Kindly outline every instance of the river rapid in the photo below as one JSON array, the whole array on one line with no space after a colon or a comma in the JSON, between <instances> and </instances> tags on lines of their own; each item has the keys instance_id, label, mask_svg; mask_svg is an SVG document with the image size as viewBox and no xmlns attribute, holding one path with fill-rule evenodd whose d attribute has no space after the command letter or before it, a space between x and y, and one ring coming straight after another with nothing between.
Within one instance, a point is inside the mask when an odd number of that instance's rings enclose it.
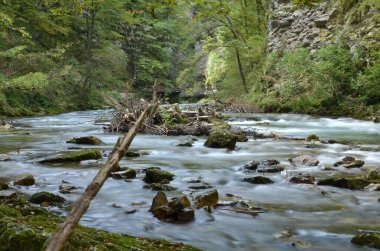
<instances>
[{"instance_id":1,"label":"river rapid","mask_svg":"<svg viewBox=\"0 0 380 251\"><path fill-rule=\"evenodd\" d=\"M255 139L250 137L248 142L238 143L237 150L214 149L203 147L206 138L201 137L189 148L175 146L188 137L137 135L129 150L149 153L137 158L124 158L120 165L138 169L156 166L175 174L175 179L170 183L178 191L166 192L169 197L181 194L191 194L188 181L200 178L218 190L220 198L225 198L227 193L250 201L266 211L255 217L217 208L211 213L201 209L195 211L195 221L185 224L176 224L160 221L148 212L152 200L157 192L143 189L142 173L138 174L138 178L131 181L108 179L82 219L81 224L95 228L137 236L166 239L192 245L207 250L293 250L298 247L307 250L366 250L350 244L350 239L361 229L380 230L380 211L379 192L355 191L324 186L290 184L287 179L296 172L307 172L318 178L332 176L335 172L324 170L320 167L293 167L288 160L300 153L309 154L319 159L322 165L331 166L337 161L348 155L364 160L366 167L375 168L380 166L380 152L362 151L357 147L338 144L325 144L323 148L306 148L305 142L291 140ZM96 161L86 161L81 163L49 166L37 163L43 158L66 151L75 145L65 143L68 138L93 135L99 137L106 144L89 148L98 148L107 153L111 150L119 135L103 132L102 125L96 125L93 121L107 111L84 111L52 116L15 119L17 127L14 131L0 132L0 154L8 154L16 161L0 162L0 177L12 177L28 173L36 177L36 185L29 187L12 187L28 195L41 191L46 191L58 194L58 187L63 180L79 187L78 193L63 195L69 202L74 202L96 174L100 166L105 163L106 158ZM378 147L380 143L380 124L346 118L332 118L285 114L230 114L231 118L230 123L236 126L254 129L265 133L272 132L291 137L306 137L312 133L316 133L324 140L353 140L357 146ZM242 177L248 176L239 169L246 161L276 159L287 169L281 173L264 175L274 180L274 184L258 185L242 182ZM346 170L338 168L339 172L350 174L365 172L357 168ZM279 238L279 233L290 233L294 233L292 238ZM63 215L67 211L57 208L49 208ZM125 213L135 209L137 213L129 214Z\"/></svg>"}]
</instances>

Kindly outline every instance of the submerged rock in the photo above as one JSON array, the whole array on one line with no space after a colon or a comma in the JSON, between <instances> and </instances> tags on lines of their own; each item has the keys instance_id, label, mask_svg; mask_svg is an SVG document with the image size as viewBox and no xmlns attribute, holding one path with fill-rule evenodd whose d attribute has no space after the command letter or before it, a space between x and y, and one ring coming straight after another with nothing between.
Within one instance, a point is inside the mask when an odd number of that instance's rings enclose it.
<instances>
[{"instance_id":1,"label":"submerged rock","mask_svg":"<svg viewBox=\"0 0 380 251\"><path fill-rule=\"evenodd\" d=\"M308 174L306 175L299 174L301 175L295 176L290 178L289 181L290 183L301 184L314 184L315 182L315 177L314 177Z\"/></svg>"},{"instance_id":2,"label":"submerged rock","mask_svg":"<svg viewBox=\"0 0 380 251\"><path fill-rule=\"evenodd\" d=\"M166 180L168 181L172 181L174 176L175 175L171 173L166 171L161 170L158 168L149 168L145 170L146 174L144 178L144 181L147 183L158 183L162 182Z\"/></svg>"},{"instance_id":3,"label":"submerged rock","mask_svg":"<svg viewBox=\"0 0 380 251\"><path fill-rule=\"evenodd\" d=\"M275 182L269 178L261 176L258 176L254 177L250 177L241 179L245 182L251 183L254 184L271 184Z\"/></svg>"},{"instance_id":4,"label":"submerged rock","mask_svg":"<svg viewBox=\"0 0 380 251\"><path fill-rule=\"evenodd\" d=\"M292 159L292 163L293 162L297 164L309 166L317 166L319 164L319 160L309 155L301 155Z\"/></svg>"},{"instance_id":5,"label":"submerged rock","mask_svg":"<svg viewBox=\"0 0 380 251\"><path fill-rule=\"evenodd\" d=\"M216 132L212 132L206 141L204 145L211 148L221 148L234 149L236 145L237 140L236 135L230 132L226 131L214 131Z\"/></svg>"},{"instance_id":6,"label":"submerged rock","mask_svg":"<svg viewBox=\"0 0 380 251\"><path fill-rule=\"evenodd\" d=\"M76 137L69 139L66 143L80 144L89 145L99 145L105 143L98 138L94 136L86 136L84 137Z\"/></svg>"},{"instance_id":7,"label":"submerged rock","mask_svg":"<svg viewBox=\"0 0 380 251\"><path fill-rule=\"evenodd\" d=\"M36 204L40 204L46 202L54 204L57 203L62 203L66 201L63 197L47 192L39 192L34 194L33 194L30 199L30 202Z\"/></svg>"},{"instance_id":8,"label":"submerged rock","mask_svg":"<svg viewBox=\"0 0 380 251\"><path fill-rule=\"evenodd\" d=\"M152 190L153 191L172 191L176 190L176 188L169 185L157 183L152 183L154 184L148 184L143 186L143 188Z\"/></svg>"},{"instance_id":9,"label":"submerged rock","mask_svg":"<svg viewBox=\"0 0 380 251\"><path fill-rule=\"evenodd\" d=\"M202 193L198 194L195 198L197 208L202 208L207 206L209 210L209 211L214 208L217 204L219 199L219 195L217 190L215 189Z\"/></svg>"},{"instance_id":10,"label":"submerged rock","mask_svg":"<svg viewBox=\"0 0 380 251\"><path fill-rule=\"evenodd\" d=\"M15 185L26 186L31 186L35 184L35 180L33 176L31 175L24 175L22 176L17 178L14 182Z\"/></svg>"},{"instance_id":11,"label":"submerged rock","mask_svg":"<svg viewBox=\"0 0 380 251\"><path fill-rule=\"evenodd\" d=\"M327 179L321 180L317 182L317 185L324 185L331 186L353 190L361 190L363 189L371 183L367 180L362 178L331 178Z\"/></svg>"},{"instance_id":12,"label":"submerged rock","mask_svg":"<svg viewBox=\"0 0 380 251\"><path fill-rule=\"evenodd\" d=\"M86 149L88 150L84 150L76 152L71 152L63 154L61 156L45 159L39 162L44 164L55 163L75 162L79 162L85 160L98 159L102 158L102 155L100 151L95 149Z\"/></svg>"},{"instance_id":13,"label":"submerged rock","mask_svg":"<svg viewBox=\"0 0 380 251\"><path fill-rule=\"evenodd\" d=\"M131 151L127 151L125 155L127 157L131 157L129 158L135 157L139 157L142 155L140 153Z\"/></svg>"},{"instance_id":14,"label":"submerged rock","mask_svg":"<svg viewBox=\"0 0 380 251\"><path fill-rule=\"evenodd\" d=\"M358 246L364 246L380 250L380 235L375 233L360 233L360 234L356 236L351 239L351 243L352 243Z\"/></svg>"}]
</instances>

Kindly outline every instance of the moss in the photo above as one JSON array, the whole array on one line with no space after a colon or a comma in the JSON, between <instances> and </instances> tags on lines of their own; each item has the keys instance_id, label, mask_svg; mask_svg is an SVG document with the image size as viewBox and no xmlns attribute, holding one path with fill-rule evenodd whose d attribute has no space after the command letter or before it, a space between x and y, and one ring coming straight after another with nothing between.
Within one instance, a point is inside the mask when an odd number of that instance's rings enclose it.
<instances>
[{"instance_id":1,"label":"moss","mask_svg":"<svg viewBox=\"0 0 380 251\"><path fill-rule=\"evenodd\" d=\"M380 239L379 235L372 233L363 233L354 237L351 241L351 243L352 243L359 246L366 246L371 248L380 249Z\"/></svg>"},{"instance_id":2,"label":"moss","mask_svg":"<svg viewBox=\"0 0 380 251\"><path fill-rule=\"evenodd\" d=\"M56 157L51 158L40 161L40 163L55 163L74 162L78 162L83 160L98 159L102 158L102 155L100 151L95 149L86 149L88 150L84 150L77 152L72 152L63 154L62 156Z\"/></svg>"},{"instance_id":3,"label":"moss","mask_svg":"<svg viewBox=\"0 0 380 251\"><path fill-rule=\"evenodd\" d=\"M172 174L166 171L161 170L157 168L150 168L146 170L146 176L144 177L144 181L147 183L158 183L162 182L166 180L169 181L173 180L174 174Z\"/></svg>"},{"instance_id":4,"label":"moss","mask_svg":"<svg viewBox=\"0 0 380 251\"><path fill-rule=\"evenodd\" d=\"M65 199L63 197L46 192L40 192L33 194L31 198L30 197L30 202L37 204L40 204L44 202L53 203L61 203L65 202Z\"/></svg>"},{"instance_id":5,"label":"moss","mask_svg":"<svg viewBox=\"0 0 380 251\"><path fill-rule=\"evenodd\" d=\"M39 210L26 203L27 200L21 196L21 197L14 201L18 206L9 201L0 201L0 250L9 250L26 251L43 250L47 239L53 234L59 223L61 223L62 219L43 209L38 209L44 212L39 214L32 214L25 216L18 211L19 208L27 208L30 212ZM116 234L85 227L79 225L75 229L72 235L65 244L63 250L71 251L94 250L114 251L118 250L199 250L179 243L173 243L161 240L154 240L124 235L120 234Z\"/></svg>"}]
</instances>

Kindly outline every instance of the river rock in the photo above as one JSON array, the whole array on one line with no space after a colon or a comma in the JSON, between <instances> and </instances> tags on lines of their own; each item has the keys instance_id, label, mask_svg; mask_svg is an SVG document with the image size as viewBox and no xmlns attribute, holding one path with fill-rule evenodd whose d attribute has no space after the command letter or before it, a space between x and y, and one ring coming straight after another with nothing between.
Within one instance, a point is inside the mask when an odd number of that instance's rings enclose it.
<instances>
[{"instance_id":1,"label":"river rock","mask_svg":"<svg viewBox=\"0 0 380 251\"><path fill-rule=\"evenodd\" d=\"M40 163L47 164L59 163L72 162L79 162L85 160L98 159L102 158L102 155L100 151L96 149L86 149L88 150L84 150L76 152L71 152L63 154L61 156L45 159L41 161L40 162Z\"/></svg>"},{"instance_id":2,"label":"river rock","mask_svg":"<svg viewBox=\"0 0 380 251\"><path fill-rule=\"evenodd\" d=\"M257 172L262 173L274 173L281 172L286 169L282 166L262 166L264 167L259 167L257 170Z\"/></svg>"},{"instance_id":3,"label":"river rock","mask_svg":"<svg viewBox=\"0 0 380 251\"><path fill-rule=\"evenodd\" d=\"M196 205L197 209L202 208L206 206L208 207L209 211L214 208L217 204L219 199L218 191L215 189L199 194L195 197Z\"/></svg>"},{"instance_id":4,"label":"river rock","mask_svg":"<svg viewBox=\"0 0 380 251\"><path fill-rule=\"evenodd\" d=\"M308 174L306 175L304 175L301 174L290 178L289 181L290 183L299 184L314 184L315 182L315 177L314 177Z\"/></svg>"},{"instance_id":5,"label":"river rock","mask_svg":"<svg viewBox=\"0 0 380 251\"><path fill-rule=\"evenodd\" d=\"M301 155L292 159L292 163L293 162L297 164L309 166L317 166L319 164L319 160L309 155Z\"/></svg>"},{"instance_id":6,"label":"river rock","mask_svg":"<svg viewBox=\"0 0 380 251\"><path fill-rule=\"evenodd\" d=\"M59 187L59 192L63 194L71 194L73 190L77 189L79 188L68 184L61 184Z\"/></svg>"},{"instance_id":7,"label":"river rock","mask_svg":"<svg viewBox=\"0 0 380 251\"><path fill-rule=\"evenodd\" d=\"M16 128L12 125L7 123L2 123L4 124L0 124L0 131L8 131Z\"/></svg>"},{"instance_id":8,"label":"river rock","mask_svg":"<svg viewBox=\"0 0 380 251\"><path fill-rule=\"evenodd\" d=\"M177 213L177 220L180 222L184 223L193 221L195 218L195 213L193 209L194 208L188 207L181 210Z\"/></svg>"},{"instance_id":9,"label":"river rock","mask_svg":"<svg viewBox=\"0 0 380 251\"><path fill-rule=\"evenodd\" d=\"M356 236L351 239L351 243L352 243L358 246L365 246L369 248L372 248L380 250L380 235L376 233L367 233L363 232L365 233L360 233L360 234Z\"/></svg>"},{"instance_id":10,"label":"river rock","mask_svg":"<svg viewBox=\"0 0 380 251\"><path fill-rule=\"evenodd\" d=\"M142 155L140 153L131 151L127 151L125 155L127 157L133 158L134 157L139 157Z\"/></svg>"},{"instance_id":11,"label":"river rock","mask_svg":"<svg viewBox=\"0 0 380 251\"><path fill-rule=\"evenodd\" d=\"M369 191L380 191L380 184L376 184L372 183L370 184L364 188L364 190Z\"/></svg>"},{"instance_id":12,"label":"river rock","mask_svg":"<svg viewBox=\"0 0 380 251\"><path fill-rule=\"evenodd\" d=\"M11 156L7 155L0 155L0 162L3 162L14 161L14 160Z\"/></svg>"},{"instance_id":13,"label":"river rock","mask_svg":"<svg viewBox=\"0 0 380 251\"><path fill-rule=\"evenodd\" d=\"M25 175L18 177L14 182L15 185L26 186L31 186L35 184L35 180L33 176L31 175Z\"/></svg>"},{"instance_id":14,"label":"river rock","mask_svg":"<svg viewBox=\"0 0 380 251\"><path fill-rule=\"evenodd\" d=\"M312 134L310 135L305 139L308 141L320 141L320 139L318 135L316 134Z\"/></svg>"},{"instance_id":15,"label":"river rock","mask_svg":"<svg viewBox=\"0 0 380 251\"><path fill-rule=\"evenodd\" d=\"M331 178L327 179L321 180L317 182L317 185L324 185L331 186L353 190L361 190L363 189L371 183L368 180L360 178Z\"/></svg>"},{"instance_id":16,"label":"river rock","mask_svg":"<svg viewBox=\"0 0 380 251\"><path fill-rule=\"evenodd\" d=\"M144 178L144 181L147 183L158 183L162 182L166 180L169 181L173 180L174 174L172 174L169 172L161 170L157 168L149 168L145 170L146 174Z\"/></svg>"},{"instance_id":17,"label":"river rock","mask_svg":"<svg viewBox=\"0 0 380 251\"><path fill-rule=\"evenodd\" d=\"M187 196L180 196L171 199L168 204L169 208L170 208L176 213L183 209L188 208L186 207L191 207L191 204Z\"/></svg>"},{"instance_id":18,"label":"river rock","mask_svg":"<svg viewBox=\"0 0 380 251\"><path fill-rule=\"evenodd\" d=\"M152 190L153 191L172 191L176 190L176 188L169 185L157 183L152 183L154 184L148 184L143 186L143 188Z\"/></svg>"},{"instance_id":19,"label":"river rock","mask_svg":"<svg viewBox=\"0 0 380 251\"><path fill-rule=\"evenodd\" d=\"M347 156L343 158L342 161L339 161L334 164L334 166L342 166L346 168L358 168L362 167L365 163L364 161L355 159L355 158L351 156Z\"/></svg>"},{"instance_id":20,"label":"river rock","mask_svg":"<svg viewBox=\"0 0 380 251\"><path fill-rule=\"evenodd\" d=\"M137 175L137 171L135 169L129 168L126 170L116 172L112 172L111 175L114 179L132 179L136 178Z\"/></svg>"},{"instance_id":21,"label":"river rock","mask_svg":"<svg viewBox=\"0 0 380 251\"><path fill-rule=\"evenodd\" d=\"M1 190L0 193L0 199L9 199L17 197L17 195L15 191L9 190Z\"/></svg>"},{"instance_id":22,"label":"river rock","mask_svg":"<svg viewBox=\"0 0 380 251\"><path fill-rule=\"evenodd\" d=\"M177 221L186 222L190 221L194 219L194 213L191 207L191 204L187 196L181 196L172 198L169 202L164 192L158 192L153 200L152 205L149 211L152 212L155 217L162 220L173 220Z\"/></svg>"},{"instance_id":23,"label":"river rock","mask_svg":"<svg viewBox=\"0 0 380 251\"><path fill-rule=\"evenodd\" d=\"M242 181L247 182L253 184L271 184L275 182L269 178L262 176L254 176L256 177L251 177L243 178Z\"/></svg>"},{"instance_id":24,"label":"river rock","mask_svg":"<svg viewBox=\"0 0 380 251\"><path fill-rule=\"evenodd\" d=\"M104 143L103 141L102 141L98 138L94 136L87 136L83 137L76 137L69 139L66 143L80 144L89 145L100 145Z\"/></svg>"},{"instance_id":25,"label":"river rock","mask_svg":"<svg viewBox=\"0 0 380 251\"><path fill-rule=\"evenodd\" d=\"M47 192L40 192L33 194L30 199L30 202L36 204L40 204L44 202L47 202L53 204L58 203L62 203L66 201L63 197Z\"/></svg>"},{"instance_id":26,"label":"river rock","mask_svg":"<svg viewBox=\"0 0 380 251\"><path fill-rule=\"evenodd\" d=\"M154 198L153 199L152 204L149 210L149 212L152 212L158 208L162 206L164 206L168 204L168 200L165 193L163 192L158 192Z\"/></svg>"},{"instance_id":27,"label":"river rock","mask_svg":"<svg viewBox=\"0 0 380 251\"><path fill-rule=\"evenodd\" d=\"M260 164L260 162L253 160L254 161L250 161L246 163L243 167L244 170L257 170L257 169Z\"/></svg>"},{"instance_id":28,"label":"river rock","mask_svg":"<svg viewBox=\"0 0 380 251\"><path fill-rule=\"evenodd\" d=\"M187 141L185 142L184 142L177 144L177 146L182 147L192 147L193 146L193 142L191 141Z\"/></svg>"},{"instance_id":29,"label":"river rock","mask_svg":"<svg viewBox=\"0 0 380 251\"><path fill-rule=\"evenodd\" d=\"M380 180L380 168L375 168L377 169L371 170L365 175L365 177L366 179L371 180Z\"/></svg>"},{"instance_id":30,"label":"river rock","mask_svg":"<svg viewBox=\"0 0 380 251\"><path fill-rule=\"evenodd\" d=\"M221 148L234 149L236 145L237 139L236 140L236 135L230 132L226 131L214 131L216 132L212 132L204 144L206 147L215 148Z\"/></svg>"},{"instance_id":31,"label":"river rock","mask_svg":"<svg viewBox=\"0 0 380 251\"><path fill-rule=\"evenodd\" d=\"M247 162L247 163L241 168L247 172L258 170L258 171L263 170L262 172L271 172L269 169L273 169L272 172L277 172L278 172L278 166L276 166L280 163L278 160L270 159L269 160L255 161L255 160ZM283 170L285 169L282 167L279 168L281 169L279 172ZM268 170L270 171L265 171Z\"/></svg>"}]
</instances>

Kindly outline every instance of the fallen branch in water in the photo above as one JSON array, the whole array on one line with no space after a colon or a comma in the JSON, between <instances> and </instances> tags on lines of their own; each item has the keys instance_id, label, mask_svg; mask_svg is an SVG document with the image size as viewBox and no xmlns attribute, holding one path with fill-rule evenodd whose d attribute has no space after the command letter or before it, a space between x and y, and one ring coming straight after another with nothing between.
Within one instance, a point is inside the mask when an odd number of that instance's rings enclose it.
<instances>
[{"instance_id":1,"label":"fallen branch in water","mask_svg":"<svg viewBox=\"0 0 380 251\"><path fill-rule=\"evenodd\" d=\"M83 194L75 204L64 222L59 226L56 232L52 237L47 246L46 251L57 251L61 250L65 242L69 237L80 220L82 216L87 210L91 202L95 197L109 176L111 172L116 171L119 166L120 159L124 156L135 136L143 124L147 117L148 117L157 110L158 103L146 105L146 106L133 126L128 132L119 138L112 152L107 160L105 167L100 170Z\"/></svg>"}]
</instances>

